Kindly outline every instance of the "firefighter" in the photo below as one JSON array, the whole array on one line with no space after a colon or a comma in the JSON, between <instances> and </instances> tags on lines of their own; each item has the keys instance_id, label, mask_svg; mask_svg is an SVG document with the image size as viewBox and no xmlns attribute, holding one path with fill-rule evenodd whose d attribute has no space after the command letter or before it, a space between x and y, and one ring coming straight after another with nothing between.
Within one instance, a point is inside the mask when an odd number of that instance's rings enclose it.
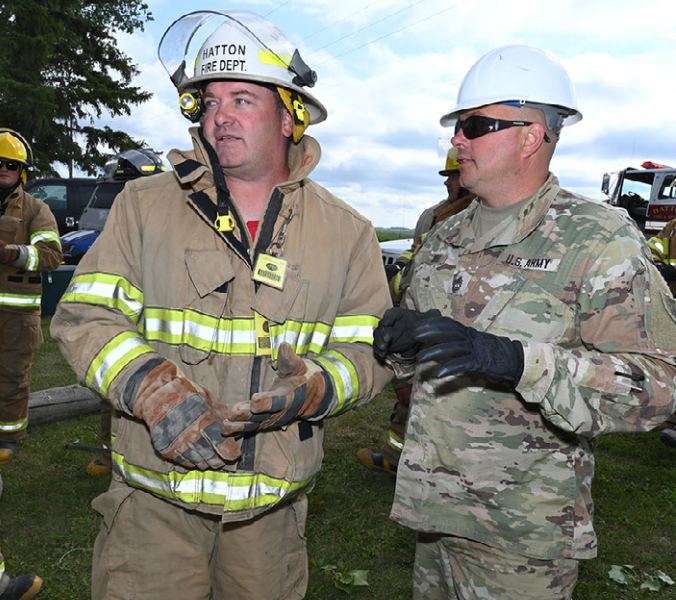
<instances>
[{"instance_id":1,"label":"firefighter","mask_svg":"<svg viewBox=\"0 0 676 600\"><path fill-rule=\"evenodd\" d=\"M445 178L444 183L448 193L447 198L436 205L428 208L420 215L416 225L412 247L401 255L392 265L386 266L391 295L394 305L398 305L402 294L403 283L406 279L406 268L432 228L437 224L467 208L475 197L459 184L460 177L457 149L452 147L448 149L445 168L438 173ZM392 412L386 440L378 453L366 448L361 448L356 455L362 464L373 471L383 472L395 477L402 448L411 395L411 385L407 380L393 379L393 385L397 399Z\"/></svg>"},{"instance_id":2,"label":"firefighter","mask_svg":"<svg viewBox=\"0 0 676 600\"><path fill-rule=\"evenodd\" d=\"M172 171L129 182L114 203L104 231L80 263L52 321L52 333L80 379L113 404L120 419L113 427L111 488L92 503L103 519L93 556L92 599L129 598L159 599L256 598L287 600L305 597L308 573L305 535L307 497L322 462L323 420L371 400L391 378L373 355L373 331L390 302L377 236L370 222L308 177L320 158L320 145L304 131L327 117L326 108L307 91L317 78L282 32L267 20L248 10L196 11L173 22L160 42L159 55L178 90L181 110L197 126L191 129L194 150L169 152Z\"/></svg>"},{"instance_id":3,"label":"firefighter","mask_svg":"<svg viewBox=\"0 0 676 600\"><path fill-rule=\"evenodd\" d=\"M676 218L668 223L657 235L648 240L648 244L651 250L654 262L660 272L667 283L673 296L676 298ZM676 447L676 416L672 415L665 423L665 428L660 432L659 439L664 444L672 447Z\"/></svg>"},{"instance_id":4,"label":"firefighter","mask_svg":"<svg viewBox=\"0 0 676 600\"><path fill-rule=\"evenodd\" d=\"M56 221L48 206L25 192L23 188L33 161L32 151L27 141L18 133L10 129L0 128L0 464L5 464L14 458L18 442L26 436L32 355L43 341L40 314L40 306L42 286L41 272L57 268L63 258Z\"/></svg>"}]
</instances>

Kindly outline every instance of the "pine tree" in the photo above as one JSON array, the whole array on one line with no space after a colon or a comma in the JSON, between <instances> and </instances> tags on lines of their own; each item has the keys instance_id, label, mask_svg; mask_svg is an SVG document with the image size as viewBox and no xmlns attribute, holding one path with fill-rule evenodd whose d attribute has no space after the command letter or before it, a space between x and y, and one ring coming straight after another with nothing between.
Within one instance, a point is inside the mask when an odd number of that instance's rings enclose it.
<instances>
[{"instance_id":1,"label":"pine tree","mask_svg":"<svg viewBox=\"0 0 676 600\"><path fill-rule=\"evenodd\" d=\"M91 175L95 174L109 156L127 149L142 147L144 143L110 127L96 128L96 121L105 113L114 116L130 114L132 106L146 102L152 94L130 84L139 69L117 46L116 33L130 33L144 28L144 23L153 19L146 4L132 0L11 0L0 3L0 126L15 129L31 142L36 158L38 175L56 175L55 163L67 164L70 174L77 168Z\"/></svg>"}]
</instances>

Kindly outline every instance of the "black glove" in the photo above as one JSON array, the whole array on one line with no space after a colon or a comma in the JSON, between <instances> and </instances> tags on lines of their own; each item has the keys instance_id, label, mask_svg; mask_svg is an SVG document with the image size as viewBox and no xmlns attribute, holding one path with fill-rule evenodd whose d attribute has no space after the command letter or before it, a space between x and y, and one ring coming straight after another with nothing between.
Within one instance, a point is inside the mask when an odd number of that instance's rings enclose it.
<instances>
[{"instance_id":1,"label":"black glove","mask_svg":"<svg viewBox=\"0 0 676 600\"><path fill-rule=\"evenodd\" d=\"M667 283L671 283L676 281L676 268L674 265L665 263L658 260L655 264L659 271L662 276Z\"/></svg>"},{"instance_id":2,"label":"black glove","mask_svg":"<svg viewBox=\"0 0 676 600\"><path fill-rule=\"evenodd\" d=\"M441 378L460 373L469 372L478 373L516 386L521 378L524 367L524 356L523 347L520 342L488 333L478 331L462 324L449 317L439 317L421 321L415 326L414 337L421 343L437 344L418 353L418 362L436 361L442 364L433 371L435 377Z\"/></svg>"},{"instance_id":3,"label":"black glove","mask_svg":"<svg viewBox=\"0 0 676 600\"><path fill-rule=\"evenodd\" d=\"M416 355L422 344L413 337L413 331L416 324L422 319L427 319L441 315L439 310L433 309L424 313L417 311L398 308L392 308L387 310L374 332L374 353L379 360L383 361L388 354L398 354L405 358L412 358Z\"/></svg>"}]
</instances>

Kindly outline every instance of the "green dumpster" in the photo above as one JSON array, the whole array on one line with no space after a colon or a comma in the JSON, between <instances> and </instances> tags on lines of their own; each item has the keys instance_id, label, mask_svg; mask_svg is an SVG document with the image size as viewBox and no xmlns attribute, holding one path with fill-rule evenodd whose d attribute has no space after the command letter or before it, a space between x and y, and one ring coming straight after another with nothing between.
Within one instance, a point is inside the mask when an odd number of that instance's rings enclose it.
<instances>
[{"instance_id":1,"label":"green dumpster","mask_svg":"<svg viewBox=\"0 0 676 600\"><path fill-rule=\"evenodd\" d=\"M55 270L42 272L42 281L43 285L41 305L42 309L42 317L52 316L55 312L57 304L71 281L76 265L61 265Z\"/></svg>"}]
</instances>

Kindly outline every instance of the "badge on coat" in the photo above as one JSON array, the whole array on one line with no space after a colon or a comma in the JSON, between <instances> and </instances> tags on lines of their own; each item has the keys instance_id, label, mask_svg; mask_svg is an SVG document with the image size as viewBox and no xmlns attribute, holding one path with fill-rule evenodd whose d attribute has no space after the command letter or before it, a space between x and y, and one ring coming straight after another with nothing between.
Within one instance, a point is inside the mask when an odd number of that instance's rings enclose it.
<instances>
[{"instance_id":1,"label":"badge on coat","mask_svg":"<svg viewBox=\"0 0 676 600\"><path fill-rule=\"evenodd\" d=\"M284 286L287 272L288 262L286 259L272 256L268 254L260 254L257 259L253 272L252 279L261 283L281 290Z\"/></svg>"}]
</instances>

